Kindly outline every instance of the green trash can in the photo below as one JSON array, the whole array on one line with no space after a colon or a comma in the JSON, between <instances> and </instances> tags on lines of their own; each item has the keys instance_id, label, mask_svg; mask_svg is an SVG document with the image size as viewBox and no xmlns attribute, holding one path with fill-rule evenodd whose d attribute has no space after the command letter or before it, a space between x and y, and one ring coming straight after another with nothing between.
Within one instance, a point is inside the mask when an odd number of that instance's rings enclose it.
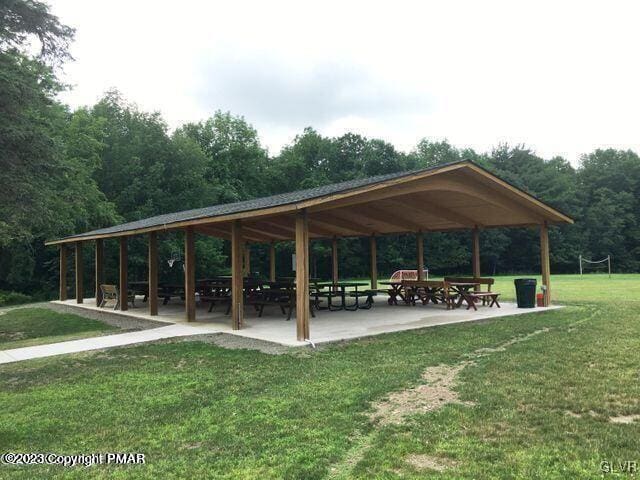
<instances>
[{"instance_id":1,"label":"green trash can","mask_svg":"<svg viewBox=\"0 0 640 480\"><path fill-rule=\"evenodd\" d=\"M519 308L535 308L536 290L537 283L536 279L524 278L514 280L516 292L517 306Z\"/></svg>"}]
</instances>

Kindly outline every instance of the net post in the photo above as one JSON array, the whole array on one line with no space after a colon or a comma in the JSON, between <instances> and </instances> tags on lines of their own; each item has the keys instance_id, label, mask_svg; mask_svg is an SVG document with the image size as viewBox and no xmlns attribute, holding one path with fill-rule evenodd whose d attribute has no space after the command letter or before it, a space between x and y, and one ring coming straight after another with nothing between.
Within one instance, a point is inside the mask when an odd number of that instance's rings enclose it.
<instances>
[{"instance_id":1,"label":"net post","mask_svg":"<svg viewBox=\"0 0 640 480\"><path fill-rule=\"evenodd\" d=\"M580 275L582 278L582 256L580 253L579 258L579 269Z\"/></svg>"}]
</instances>

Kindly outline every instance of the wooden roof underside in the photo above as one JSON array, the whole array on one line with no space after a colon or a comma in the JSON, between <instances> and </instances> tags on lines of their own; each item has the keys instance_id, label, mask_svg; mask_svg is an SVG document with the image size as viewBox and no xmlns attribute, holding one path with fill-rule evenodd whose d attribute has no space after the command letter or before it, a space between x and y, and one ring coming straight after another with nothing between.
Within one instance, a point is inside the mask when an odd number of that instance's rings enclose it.
<instances>
[{"instance_id":1,"label":"wooden roof underside","mask_svg":"<svg viewBox=\"0 0 640 480\"><path fill-rule=\"evenodd\" d=\"M539 225L545 222L552 224L573 223L572 219L470 162L465 162L390 181L293 204L214 217L186 221L175 224L99 236L54 241L50 244L138 234L153 231L163 231L193 226L198 233L221 238L230 238L231 225L234 220L241 220L245 239L253 243L293 240L295 236L294 218L297 212L304 208L308 213L310 238L351 237L422 231L449 231L473 228L513 227Z\"/></svg>"}]
</instances>

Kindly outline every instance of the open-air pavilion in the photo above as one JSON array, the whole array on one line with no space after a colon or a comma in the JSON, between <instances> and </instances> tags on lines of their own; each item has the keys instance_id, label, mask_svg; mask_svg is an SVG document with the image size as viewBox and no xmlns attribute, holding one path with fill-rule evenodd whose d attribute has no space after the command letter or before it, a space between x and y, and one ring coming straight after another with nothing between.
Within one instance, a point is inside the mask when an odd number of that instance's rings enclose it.
<instances>
[{"instance_id":1,"label":"open-air pavilion","mask_svg":"<svg viewBox=\"0 0 640 480\"><path fill-rule=\"evenodd\" d=\"M415 233L417 244L416 268L420 279L423 271L425 254L423 233L468 230L472 233L472 274L480 278L480 234L483 229L502 227L538 228L540 233L540 258L545 307L551 304L548 226L574 222L571 218L522 190L517 188L468 160L426 169L385 175L245 201L162 215L49 241L47 245L58 245L60 252L60 302L67 302L67 256L70 245L75 251L75 303L83 304L83 246L89 242L95 244L95 301L98 306L102 302L100 285L104 284L104 239L119 238L119 292L128 292L127 241L129 237L144 235L148 240L148 317L158 317L158 233L184 230L184 316L188 322L196 321L196 283L194 238L197 233L229 240L231 244L231 297L229 329L242 329L244 316L243 279L248 267L247 247L251 244L266 243L270 245L270 280L276 280L274 242L295 241L295 300L296 336L299 341L310 339L310 317L309 242L316 239L333 239L333 276L336 281L338 269L336 239L347 237L366 237L370 239L371 284L374 289L378 283L376 237L389 234ZM121 313L128 309L126 300L120 307Z\"/></svg>"}]
</instances>

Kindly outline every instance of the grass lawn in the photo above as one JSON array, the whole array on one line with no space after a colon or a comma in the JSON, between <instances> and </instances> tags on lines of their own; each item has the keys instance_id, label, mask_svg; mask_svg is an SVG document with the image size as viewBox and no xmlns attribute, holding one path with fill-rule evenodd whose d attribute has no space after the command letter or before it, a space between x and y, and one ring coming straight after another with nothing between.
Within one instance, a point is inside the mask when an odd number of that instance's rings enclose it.
<instances>
[{"instance_id":1,"label":"grass lawn","mask_svg":"<svg viewBox=\"0 0 640 480\"><path fill-rule=\"evenodd\" d=\"M516 478L537 479L601 478L601 462L639 461L640 422L614 423L610 418L640 414L640 322L638 318L640 274L614 277L553 277L554 298L575 304L560 310L389 334L314 350L293 350L287 355L270 355L248 350L228 350L200 341L161 343L0 365L0 451L74 454L100 452L145 452L147 465L75 467L41 466L18 467L0 466L0 478L220 478L263 479L267 478L454 479ZM460 367L455 388L461 403L449 403L433 411L415 412L398 424L369 418L376 402L425 383L422 372L440 364ZM498 290L512 292L512 278L501 278ZM438 464L420 463L414 459L436 459ZM606 478L631 478L619 471Z\"/></svg>"},{"instance_id":2,"label":"grass lawn","mask_svg":"<svg viewBox=\"0 0 640 480\"><path fill-rule=\"evenodd\" d=\"M58 342L94 336L114 332L121 331L102 322L81 317L76 315L59 313L45 308L34 308L24 307L9 310L0 315L0 350L5 350L34 345Z\"/></svg>"}]
</instances>

